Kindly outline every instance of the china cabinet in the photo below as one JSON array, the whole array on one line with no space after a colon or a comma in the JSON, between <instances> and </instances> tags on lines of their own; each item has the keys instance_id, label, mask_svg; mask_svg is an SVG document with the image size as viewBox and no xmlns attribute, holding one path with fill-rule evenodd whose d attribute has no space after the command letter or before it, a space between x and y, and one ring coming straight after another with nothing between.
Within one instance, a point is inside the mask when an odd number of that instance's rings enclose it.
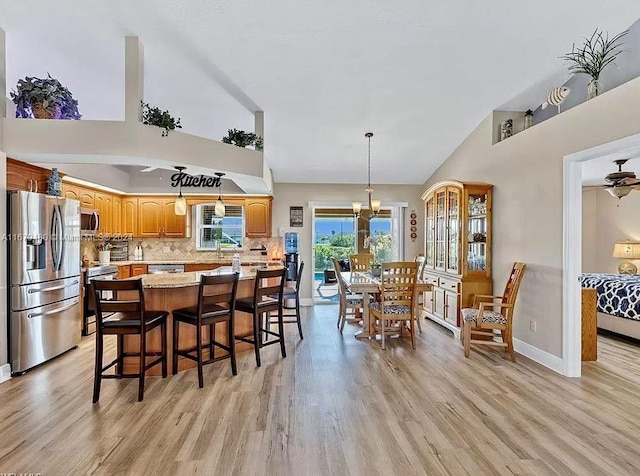
<instances>
[{"instance_id":1,"label":"china cabinet","mask_svg":"<svg viewBox=\"0 0 640 476\"><path fill-rule=\"evenodd\" d=\"M469 183L453 181L445 181L434 184L421 196L425 203L425 263L423 279L433 285L433 290L425 293L423 309L426 316L454 332L457 338L460 331L460 308L471 307L474 295L483 294L492 294L491 258L492 228L492 185L480 183Z\"/></svg>"}]
</instances>

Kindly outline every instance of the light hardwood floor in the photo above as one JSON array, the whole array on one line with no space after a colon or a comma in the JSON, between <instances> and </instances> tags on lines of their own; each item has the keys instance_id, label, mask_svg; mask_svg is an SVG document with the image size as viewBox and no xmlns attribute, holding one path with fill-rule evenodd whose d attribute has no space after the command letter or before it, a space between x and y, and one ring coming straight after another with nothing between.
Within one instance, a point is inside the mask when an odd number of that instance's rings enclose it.
<instances>
[{"instance_id":1,"label":"light hardwood floor","mask_svg":"<svg viewBox=\"0 0 640 476\"><path fill-rule=\"evenodd\" d=\"M640 474L640 347L600 337L598 362L585 364L583 379L566 379L524 358L513 364L502 350L476 350L465 360L459 342L443 329L426 320L415 352L406 339L392 341L384 352L378 343L354 340L355 326L347 325L343 336L336 330L337 306L320 306L305 309L305 340L299 341L295 327L288 326L288 358L281 359L275 346L263 350L263 367L256 368L252 352L240 356L238 377L231 377L228 360L205 367L205 389L198 389L195 369L165 379L149 377L143 403L136 403L136 381L105 380L99 405L91 405L93 354L93 339L88 339L73 351L39 369L0 385L0 473L39 472L43 475L88 474L139 474L392 475L483 475L543 475ZM110 343L106 354L114 354Z\"/></svg>"}]
</instances>

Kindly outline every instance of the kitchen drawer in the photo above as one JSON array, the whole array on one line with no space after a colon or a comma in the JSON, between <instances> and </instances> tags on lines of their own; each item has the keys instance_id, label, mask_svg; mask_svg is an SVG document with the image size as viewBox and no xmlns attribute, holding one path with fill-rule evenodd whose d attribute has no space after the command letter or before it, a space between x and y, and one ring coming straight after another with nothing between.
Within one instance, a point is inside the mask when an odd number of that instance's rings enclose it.
<instances>
[{"instance_id":1,"label":"kitchen drawer","mask_svg":"<svg viewBox=\"0 0 640 476\"><path fill-rule=\"evenodd\" d=\"M459 282L460 281L446 278L440 278L439 282L439 286L449 291L452 291L456 293L458 292L458 288Z\"/></svg>"},{"instance_id":2,"label":"kitchen drawer","mask_svg":"<svg viewBox=\"0 0 640 476\"><path fill-rule=\"evenodd\" d=\"M146 274L148 273L148 269L146 264L135 264L131 265L131 270L130 274L132 277L135 276Z\"/></svg>"}]
</instances>

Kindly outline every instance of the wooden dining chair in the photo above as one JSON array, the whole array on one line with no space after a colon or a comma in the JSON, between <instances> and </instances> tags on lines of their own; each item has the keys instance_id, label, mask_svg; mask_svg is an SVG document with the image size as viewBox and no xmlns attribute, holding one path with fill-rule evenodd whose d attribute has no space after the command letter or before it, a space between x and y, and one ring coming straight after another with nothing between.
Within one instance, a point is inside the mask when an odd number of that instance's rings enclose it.
<instances>
[{"instance_id":1,"label":"wooden dining chair","mask_svg":"<svg viewBox=\"0 0 640 476\"><path fill-rule=\"evenodd\" d=\"M505 347L514 363L516 359L513 344L512 325L513 311L521 281L526 267L525 263L517 262L514 263L502 296L478 295L474 297L473 308L466 308L461 310L463 321L462 338L465 357L469 357L471 343ZM494 340L494 330L500 330L502 342ZM473 339L473 335L488 338L489 340Z\"/></svg>"},{"instance_id":2,"label":"wooden dining chair","mask_svg":"<svg viewBox=\"0 0 640 476\"><path fill-rule=\"evenodd\" d=\"M349 256L350 266L350 272L367 272L371 270L373 263L373 255L369 253L360 253L358 254L352 254Z\"/></svg>"},{"instance_id":3,"label":"wooden dining chair","mask_svg":"<svg viewBox=\"0 0 640 476\"><path fill-rule=\"evenodd\" d=\"M380 283L380 302L370 303L370 312L371 318L376 319L376 327L381 335L381 341L382 349L386 349L386 336L388 332L399 332L401 336L408 322L412 348L416 348L416 341L414 325L415 289L418 265L414 262L391 262L382 264ZM400 327L393 326L400 322Z\"/></svg>"},{"instance_id":4,"label":"wooden dining chair","mask_svg":"<svg viewBox=\"0 0 640 476\"><path fill-rule=\"evenodd\" d=\"M337 325L341 333L343 332L344 326L347 319L347 314L348 310L353 310L354 312L353 316L356 317L355 311L363 308L363 298L362 294L356 294L350 293L348 284L345 280L341 273L342 268L337 259L333 258L330 260L332 260L338 281L339 307L339 312ZM352 319L356 321L360 319Z\"/></svg>"},{"instance_id":5,"label":"wooden dining chair","mask_svg":"<svg viewBox=\"0 0 640 476\"><path fill-rule=\"evenodd\" d=\"M420 307L424 301L424 294L422 292L416 295L416 320L419 333L423 332L422 331L420 317ZM425 265L426 260L424 254L418 254L414 261L418 264L417 275L417 280L419 281L423 279L423 273Z\"/></svg>"}]
</instances>

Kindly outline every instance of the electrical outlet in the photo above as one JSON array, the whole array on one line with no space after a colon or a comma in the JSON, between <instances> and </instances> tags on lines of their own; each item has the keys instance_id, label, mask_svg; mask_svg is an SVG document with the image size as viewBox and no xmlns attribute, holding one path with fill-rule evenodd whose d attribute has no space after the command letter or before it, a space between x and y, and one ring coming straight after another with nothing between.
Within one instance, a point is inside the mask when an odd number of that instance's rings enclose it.
<instances>
[{"instance_id":1,"label":"electrical outlet","mask_svg":"<svg viewBox=\"0 0 640 476\"><path fill-rule=\"evenodd\" d=\"M170 247L163 247L163 252L166 253L170 253L171 251Z\"/></svg>"},{"instance_id":2,"label":"electrical outlet","mask_svg":"<svg viewBox=\"0 0 640 476\"><path fill-rule=\"evenodd\" d=\"M535 320L530 320L530 331L535 333L536 331L536 324L537 324Z\"/></svg>"}]
</instances>

